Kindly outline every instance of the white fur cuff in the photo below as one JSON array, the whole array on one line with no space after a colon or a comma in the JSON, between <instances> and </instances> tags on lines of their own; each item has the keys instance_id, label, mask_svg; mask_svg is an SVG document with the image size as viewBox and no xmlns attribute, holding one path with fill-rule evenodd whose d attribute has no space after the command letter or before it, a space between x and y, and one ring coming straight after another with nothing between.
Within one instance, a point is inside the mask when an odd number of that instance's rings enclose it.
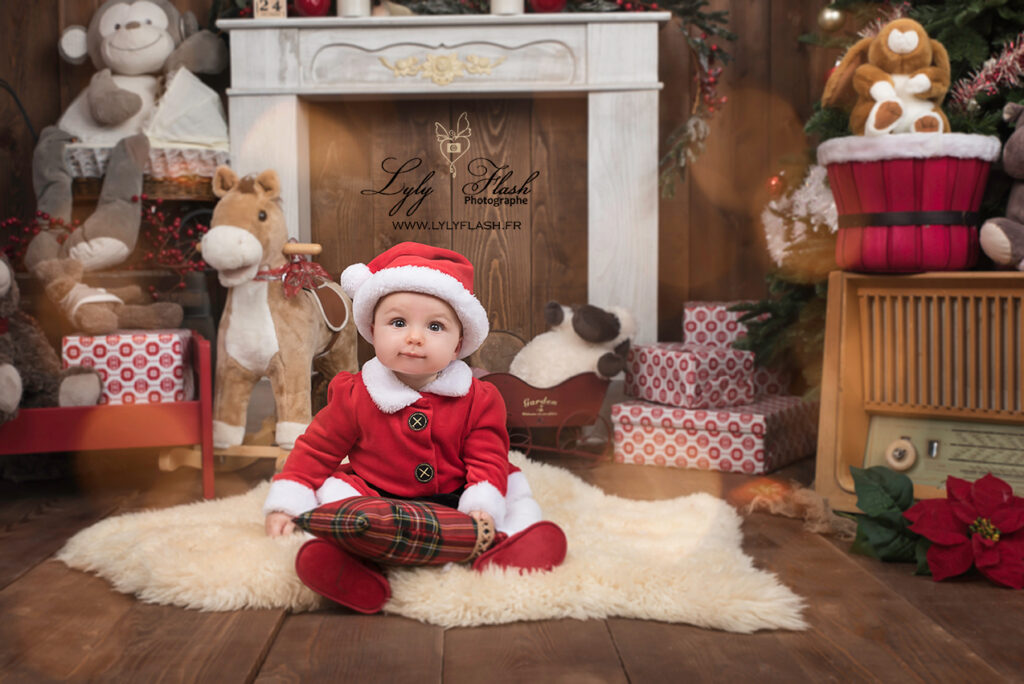
<instances>
[{"instance_id":1,"label":"white fur cuff","mask_svg":"<svg viewBox=\"0 0 1024 684\"><path fill-rule=\"evenodd\" d=\"M272 483L263 507L264 516L272 512L282 512L295 516L318 506L317 497L312 489L298 482L290 480L276 480Z\"/></svg>"},{"instance_id":2,"label":"white fur cuff","mask_svg":"<svg viewBox=\"0 0 1024 684\"><path fill-rule=\"evenodd\" d=\"M542 520L542 513L540 507L533 498L528 497L509 502L506 517L503 525L497 527L498 531L503 532L511 536Z\"/></svg>"},{"instance_id":3,"label":"white fur cuff","mask_svg":"<svg viewBox=\"0 0 1024 684\"><path fill-rule=\"evenodd\" d=\"M520 471L510 474L508 478L506 498L507 506L511 509L511 504L516 501L523 498L533 498L532 491L524 474Z\"/></svg>"},{"instance_id":4,"label":"white fur cuff","mask_svg":"<svg viewBox=\"0 0 1024 684\"><path fill-rule=\"evenodd\" d=\"M275 440L278 446L289 450L293 448L296 440L303 434L308 426L308 423L289 422L285 421L276 423Z\"/></svg>"},{"instance_id":5,"label":"white fur cuff","mask_svg":"<svg viewBox=\"0 0 1024 684\"><path fill-rule=\"evenodd\" d=\"M506 512L506 503L505 498L495 486L488 482L480 482L466 488L460 498L458 510L464 513L468 514L474 511L482 511L487 513L494 519L495 525L499 529L503 526Z\"/></svg>"},{"instance_id":6,"label":"white fur cuff","mask_svg":"<svg viewBox=\"0 0 1024 684\"><path fill-rule=\"evenodd\" d=\"M325 504L365 495L362 494L348 483L336 477L329 477L324 483L316 492L316 499L321 504Z\"/></svg>"}]
</instances>

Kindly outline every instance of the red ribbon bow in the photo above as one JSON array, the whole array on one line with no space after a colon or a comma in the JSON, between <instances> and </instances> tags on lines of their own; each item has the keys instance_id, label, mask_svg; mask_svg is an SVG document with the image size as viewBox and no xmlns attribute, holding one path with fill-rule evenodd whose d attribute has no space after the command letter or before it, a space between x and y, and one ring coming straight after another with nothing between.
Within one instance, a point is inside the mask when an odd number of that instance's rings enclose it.
<instances>
[{"instance_id":1,"label":"red ribbon bow","mask_svg":"<svg viewBox=\"0 0 1024 684\"><path fill-rule=\"evenodd\" d=\"M285 297L290 298L303 289L315 289L321 280L331 280L329 273L317 263L303 259L300 255L295 255L290 262L277 268L258 272L255 278L263 280L274 280L280 277L283 285Z\"/></svg>"}]
</instances>

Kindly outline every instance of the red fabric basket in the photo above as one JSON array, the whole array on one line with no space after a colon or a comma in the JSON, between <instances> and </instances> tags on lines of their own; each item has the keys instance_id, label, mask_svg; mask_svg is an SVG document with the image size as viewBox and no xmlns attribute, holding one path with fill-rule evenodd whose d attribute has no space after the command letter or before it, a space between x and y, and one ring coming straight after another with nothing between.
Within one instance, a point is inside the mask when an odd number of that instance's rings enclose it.
<instances>
[{"instance_id":1,"label":"red fabric basket","mask_svg":"<svg viewBox=\"0 0 1024 684\"><path fill-rule=\"evenodd\" d=\"M991 163L1000 154L998 138L963 134L901 134L871 138L859 136L829 140L819 147L819 162L826 166L840 221L835 258L840 268L850 271L896 273L962 270L973 266L978 256L978 213Z\"/></svg>"}]
</instances>

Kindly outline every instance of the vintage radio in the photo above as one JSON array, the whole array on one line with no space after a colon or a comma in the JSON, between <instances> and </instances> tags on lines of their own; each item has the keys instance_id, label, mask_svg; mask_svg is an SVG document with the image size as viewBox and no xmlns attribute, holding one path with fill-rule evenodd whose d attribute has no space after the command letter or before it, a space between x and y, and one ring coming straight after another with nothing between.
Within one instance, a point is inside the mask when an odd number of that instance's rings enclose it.
<instances>
[{"instance_id":1,"label":"vintage radio","mask_svg":"<svg viewBox=\"0 0 1024 684\"><path fill-rule=\"evenodd\" d=\"M839 510L857 511L850 466L887 465L911 477L917 498L943 496L947 474L971 480L990 472L1011 484L1018 495L1024 494L1024 272L958 272L895 276L863 275L836 271L830 275L815 489Z\"/></svg>"}]
</instances>

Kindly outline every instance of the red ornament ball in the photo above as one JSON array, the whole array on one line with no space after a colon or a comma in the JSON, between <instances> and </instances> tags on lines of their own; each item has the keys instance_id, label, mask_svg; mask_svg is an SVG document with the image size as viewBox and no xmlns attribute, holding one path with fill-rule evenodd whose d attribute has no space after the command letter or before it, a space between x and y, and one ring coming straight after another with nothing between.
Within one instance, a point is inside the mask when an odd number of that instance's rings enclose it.
<instances>
[{"instance_id":1,"label":"red ornament ball","mask_svg":"<svg viewBox=\"0 0 1024 684\"><path fill-rule=\"evenodd\" d=\"M567 4L567 0L529 0L529 5L532 11L536 13L551 13L562 12Z\"/></svg>"},{"instance_id":2,"label":"red ornament ball","mask_svg":"<svg viewBox=\"0 0 1024 684\"><path fill-rule=\"evenodd\" d=\"M294 0L294 6L299 15L310 17L323 16L327 14L330 8L330 0Z\"/></svg>"},{"instance_id":3,"label":"red ornament ball","mask_svg":"<svg viewBox=\"0 0 1024 684\"><path fill-rule=\"evenodd\" d=\"M785 181L782 173L774 175L768 180L767 186L770 194L775 198L779 197L783 192L785 188Z\"/></svg>"}]
</instances>

